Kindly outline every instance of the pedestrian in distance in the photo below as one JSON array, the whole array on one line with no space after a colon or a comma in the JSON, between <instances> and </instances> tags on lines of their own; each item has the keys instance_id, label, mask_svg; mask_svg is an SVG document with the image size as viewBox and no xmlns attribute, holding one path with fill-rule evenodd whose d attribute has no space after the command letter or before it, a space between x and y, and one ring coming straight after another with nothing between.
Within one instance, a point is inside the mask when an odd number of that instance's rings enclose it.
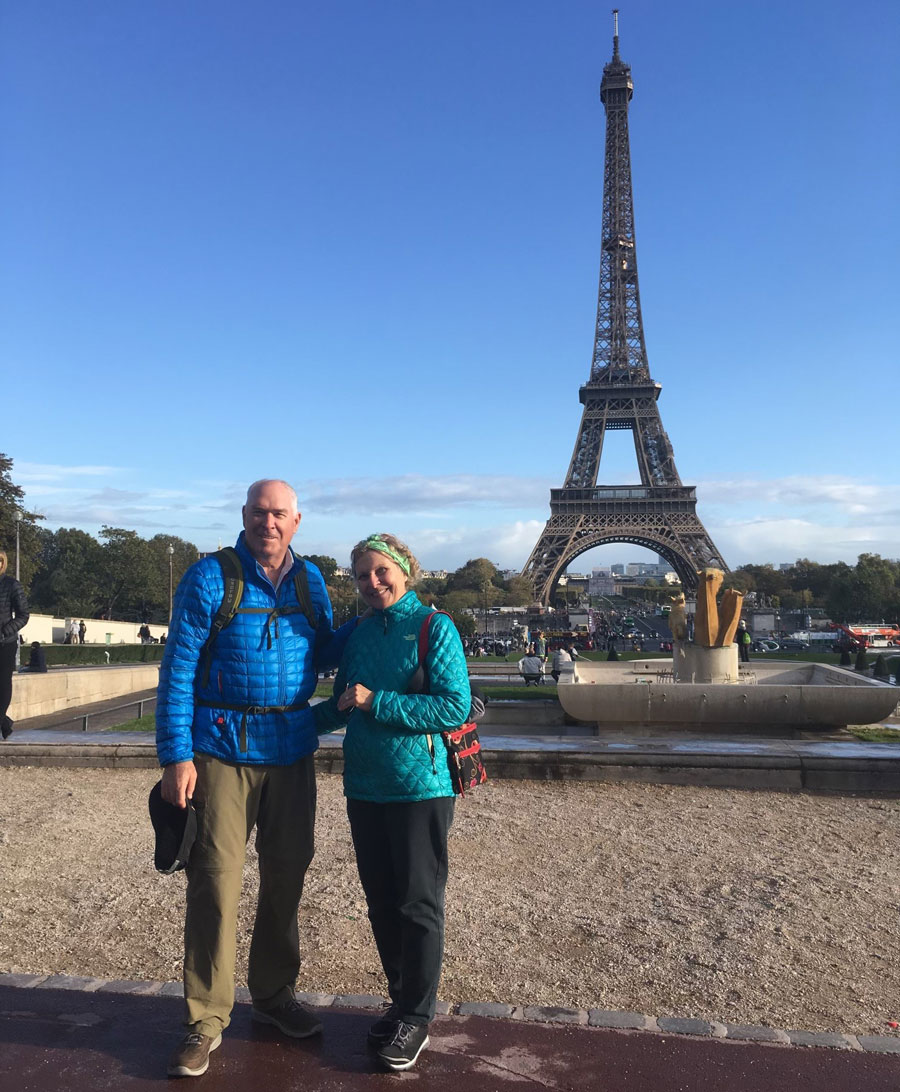
<instances>
[{"instance_id":1,"label":"pedestrian in distance","mask_svg":"<svg viewBox=\"0 0 900 1092\"><path fill-rule=\"evenodd\" d=\"M518 669L525 681L526 687L532 683L537 686L542 683L544 666L542 658L537 655L536 651L532 648L518 663Z\"/></svg>"},{"instance_id":2,"label":"pedestrian in distance","mask_svg":"<svg viewBox=\"0 0 900 1092\"><path fill-rule=\"evenodd\" d=\"M751 633L747 629L745 619L741 619L735 632L735 641L738 647L740 662L750 663L750 648L752 641Z\"/></svg>"},{"instance_id":3,"label":"pedestrian in distance","mask_svg":"<svg viewBox=\"0 0 900 1092\"><path fill-rule=\"evenodd\" d=\"M317 670L337 662L343 642L333 632L331 606L320 570L294 553L290 545L301 519L294 490L284 481L266 479L250 485L242 512L244 528L234 549L205 557L190 567L178 586L160 672L156 718L158 758L163 769L161 792L166 803L197 812L197 836L187 862L184 968L185 1023L187 1032L168 1062L168 1076L199 1076L208 1069L210 1052L219 1047L233 1007L237 917L246 844L255 825L260 879L248 972L252 1019L297 1039L321 1033L320 1018L295 1001L294 990L300 964L298 913L305 875L313 856L316 789L313 759L317 737L309 701L317 683ZM229 589L234 615L225 606Z\"/></svg>"},{"instance_id":4,"label":"pedestrian in distance","mask_svg":"<svg viewBox=\"0 0 900 1092\"><path fill-rule=\"evenodd\" d=\"M554 681L558 683L563 666L572 663L572 657L569 651L561 646L552 653L551 672Z\"/></svg>"},{"instance_id":5,"label":"pedestrian in distance","mask_svg":"<svg viewBox=\"0 0 900 1092\"><path fill-rule=\"evenodd\" d=\"M390 1006L369 1029L368 1042L382 1067L395 1072L410 1069L429 1042L428 1027L434 1016L444 943L444 894L448 871L447 837L454 815L454 792L441 733L466 723L472 700L461 639L451 618L424 605L412 589L421 568L408 547L391 534L377 534L357 543L351 554L351 568L361 596L371 611L348 639L330 700L315 707L320 732L346 725L344 748L344 792L360 880L366 897L369 920L387 983ZM421 669L418 656L424 623L427 627L427 649Z\"/></svg>"}]
</instances>

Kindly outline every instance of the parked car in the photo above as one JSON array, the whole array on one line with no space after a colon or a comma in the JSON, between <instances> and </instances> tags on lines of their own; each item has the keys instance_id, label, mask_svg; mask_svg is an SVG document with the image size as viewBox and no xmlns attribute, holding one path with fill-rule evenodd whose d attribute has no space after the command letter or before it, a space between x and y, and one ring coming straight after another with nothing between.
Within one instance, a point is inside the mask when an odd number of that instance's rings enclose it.
<instances>
[{"instance_id":1,"label":"parked car","mask_svg":"<svg viewBox=\"0 0 900 1092\"><path fill-rule=\"evenodd\" d=\"M809 644L800 640L787 638L780 641L780 649L784 651L805 651L809 650Z\"/></svg>"},{"instance_id":2,"label":"parked car","mask_svg":"<svg viewBox=\"0 0 900 1092\"><path fill-rule=\"evenodd\" d=\"M751 646L753 652L774 652L778 651L780 646L776 641L768 639L756 639Z\"/></svg>"}]
</instances>

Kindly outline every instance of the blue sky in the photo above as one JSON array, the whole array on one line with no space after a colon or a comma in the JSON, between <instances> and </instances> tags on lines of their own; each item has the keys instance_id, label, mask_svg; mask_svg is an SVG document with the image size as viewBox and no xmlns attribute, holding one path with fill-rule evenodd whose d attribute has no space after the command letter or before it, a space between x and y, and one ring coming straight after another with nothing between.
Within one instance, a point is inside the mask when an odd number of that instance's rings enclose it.
<instances>
[{"instance_id":1,"label":"blue sky","mask_svg":"<svg viewBox=\"0 0 900 1092\"><path fill-rule=\"evenodd\" d=\"M345 559L351 544L373 529L406 538L426 567L455 567L478 555L516 569L524 563L549 514L549 488L562 484L580 421L579 387L589 375L596 309L605 121L597 90L613 44L610 8L583 0L293 0L154 0L7 0L0 30L0 364L6 396L0 448L15 459L13 475L49 527L113 525L180 535L207 550L234 539L246 484L265 475L293 481L304 513L298 548ZM890 0L789 0L782 4L621 0L620 45L636 84L630 114L638 267L650 366L682 481L698 486L698 513L728 563L853 559L865 550L897 558L900 522L897 446L900 217L898 210L900 8ZM634 455L610 437L600 469L604 485L636 481ZM571 568L649 556L622 544L582 556Z\"/></svg>"}]
</instances>

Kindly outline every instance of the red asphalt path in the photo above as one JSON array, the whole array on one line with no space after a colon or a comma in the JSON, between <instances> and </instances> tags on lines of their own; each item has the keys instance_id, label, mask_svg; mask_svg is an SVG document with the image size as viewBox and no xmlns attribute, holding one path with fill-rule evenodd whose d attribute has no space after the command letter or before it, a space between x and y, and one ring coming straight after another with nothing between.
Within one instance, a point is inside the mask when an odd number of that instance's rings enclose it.
<instances>
[{"instance_id":1,"label":"red asphalt path","mask_svg":"<svg viewBox=\"0 0 900 1092\"><path fill-rule=\"evenodd\" d=\"M383 1092L395 1083L412 1082L431 1092L513 1092L517 1089L590 1090L609 1092L896 1092L900 1089L900 1055L715 1040L678 1035L545 1024L470 1016L437 1017L431 1028L431 1043L414 1069L402 1075L381 1072L364 1043L373 1013L323 1008L324 1036L302 1042L285 1039L274 1029L252 1023L247 1004L237 1004L232 1022L204 1077L179 1082L209 1092L264 1089L268 1092L370 1092ZM18 1092L96 1092L100 1090L153 1088L166 1083L165 1061L179 1039L182 1004L178 998L2 986L0 990L0 1089Z\"/></svg>"}]
</instances>

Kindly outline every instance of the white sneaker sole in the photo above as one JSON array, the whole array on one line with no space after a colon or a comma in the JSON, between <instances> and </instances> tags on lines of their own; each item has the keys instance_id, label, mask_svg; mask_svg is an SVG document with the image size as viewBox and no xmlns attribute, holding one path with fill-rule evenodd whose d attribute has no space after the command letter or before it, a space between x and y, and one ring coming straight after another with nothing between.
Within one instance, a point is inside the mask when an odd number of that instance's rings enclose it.
<instances>
[{"instance_id":1,"label":"white sneaker sole","mask_svg":"<svg viewBox=\"0 0 900 1092\"><path fill-rule=\"evenodd\" d=\"M430 1040L427 1035L415 1055L412 1059L401 1061L396 1061L385 1058L379 1052L378 1057L382 1064L392 1071L404 1071L409 1069L414 1065L422 1051L429 1045Z\"/></svg>"},{"instance_id":2,"label":"white sneaker sole","mask_svg":"<svg viewBox=\"0 0 900 1092\"><path fill-rule=\"evenodd\" d=\"M201 1068L191 1069L186 1066L170 1066L167 1071L167 1076L193 1077L202 1075L209 1069L209 1055ZM222 1041L222 1037L220 1033L213 1041L209 1048L209 1054L220 1046Z\"/></svg>"}]
</instances>

